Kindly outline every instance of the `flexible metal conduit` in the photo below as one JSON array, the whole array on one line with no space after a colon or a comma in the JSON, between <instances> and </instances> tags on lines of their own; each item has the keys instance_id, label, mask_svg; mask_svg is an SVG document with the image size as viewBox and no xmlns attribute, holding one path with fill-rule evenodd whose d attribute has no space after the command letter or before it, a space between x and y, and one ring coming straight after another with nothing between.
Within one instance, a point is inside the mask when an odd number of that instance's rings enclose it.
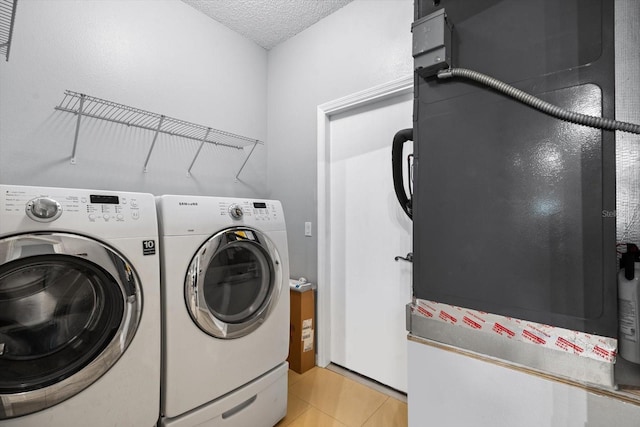
<instances>
[{"instance_id":1,"label":"flexible metal conduit","mask_svg":"<svg viewBox=\"0 0 640 427\"><path fill-rule=\"evenodd\" d=\"M446 79L454 77L460 77L472 80L492 88L509 96L544 113L569 122L600 129L609 130L617 130L636 134L640 134L640 125L601 117L587 115L567 110L549 103L499 80L479 72L462 68L452 68L438 72L437 77L440 79Z\"/></svg>"}]
</instances>

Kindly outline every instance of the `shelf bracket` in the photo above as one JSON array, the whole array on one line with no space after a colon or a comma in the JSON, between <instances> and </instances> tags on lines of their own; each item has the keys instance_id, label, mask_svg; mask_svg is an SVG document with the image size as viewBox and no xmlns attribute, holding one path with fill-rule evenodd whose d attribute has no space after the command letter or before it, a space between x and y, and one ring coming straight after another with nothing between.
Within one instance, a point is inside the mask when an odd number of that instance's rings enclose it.
<instances>
[{"instance_id":1,"label":"shelf bracket","mask_svg":"<svg viewBox=\"0 0 640 427\"><path fill-rule=\"evenodd\" d=\"M144 165L144 170L145 174L148 170L147 167L151 154L153 150L163 122L165 117L164 115L161 115L158 124L151 146L146 158Z\"/></svg>"},{"instance_id":2,"label":"shelf bracket","mask_svg":"<svg viewBox=\"0 0 640 427\"><path fill-rule=\"evenodd\" d=\"M204 145L211 131L211 128L207 128L207 129L206 133L204 137L201 141L200 145L188 169L187 173L187 177L191 177L191 170L194 165L196 160L200 153L200 152Z\"/></svg>"},{"instance_id":3,"label":"shelf bracket","mask_svg":"<svg viewBox=\"0 0 640 427\"><path fill-rule=\"evenodd\" d=\"M244 168L247 162L251 156L259 142L259 140L255 140L254 144L252 148L247 156L244 161L238 172L235 177L235 182L238 182L239 180L239 176L242 171Z\"/></svg>"},{"instance_id":4,"label":"shelf bracket","mask_svg":"<svg viewBox=\"0 0 640 427\"><path fill-rule=\"evenodd\" d=\"M79 101L79 106L77 114L77 119L73 146L71 158L71 164L74 165L76 164L76 151L79 132L82 117L83 113L83 106L85 98L85 94L81 94Z\"/></svg>"}]
</instances>

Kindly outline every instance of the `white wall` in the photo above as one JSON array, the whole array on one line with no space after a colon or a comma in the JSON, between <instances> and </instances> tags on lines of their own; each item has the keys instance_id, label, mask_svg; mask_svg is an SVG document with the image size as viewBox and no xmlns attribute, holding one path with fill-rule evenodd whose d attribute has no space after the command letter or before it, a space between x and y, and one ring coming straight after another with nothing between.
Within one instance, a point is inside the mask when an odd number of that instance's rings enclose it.
<instances>
[{"instance_id":1,"label":"white wall","mask_svg":"<svg viewBox=\"0 0 640 427\"><path fill-rule=\"evenodd\" d=\"M271 50L268 59L268 168L269 196L283 201L287 223L292 277L304 276L316 283L317 275L317 251L316 224L317 219L316 144L316 109L318 105L407 75L412 74L411 37L411 24L413 20L413 0L356 0L301 33ZM304 221L313 221L313 237L304 237ZM391 136L389 140L389 163L391 160Z\"/></svg>"},{"instance_id":2,"label":"white wall","mask_svg":"<svg viewBox=\"0 0 640 427\"><path fill-rule=\"evenodd\" d=\"M263 196L266 192L266 147L259 145L236 184L233 179L247 152L206 145L192 170L192 179L185 174L199 145L197 141L160 135L150 159L148 173L143 173L143 165L153 137L151 132L102 121L84 120L80 130L76 165L70 164L75 126L75 116L54 110L67 89L249 137L266 141L267 51L178 0L84 0L25 0L18 4L9 62L0 60L0 182L7 184L40 185L170 193L212 195Z\"/></svg>"},{"instance_id":3,"label":"white wall","mask_svg":"<svg viewBox=\"0 0 640 427\"><path fill-rule=\"evenodd\" d=\"M317 276L316 203L316 106L323 103L412 73L410 25L413 19L413 0L356 0L269 52L177 0L147 0L129 1L107 0L31 0L19 2L9 63L0 60L0 182L7 184L42 185L167 193L272 197L283 200L288 224L293 276L305 275L313 281ZM153 133L95 120L84 120L79 135L76 166L70 164L76 117L53 109L62 99L65 88L268 142L258 147L236 184L233 178L246 153L206 145L188 178L185 173L199 144L193 141L160 135L149 162L148 174L141 171L153 137ZM303 237L304 221L313 221L314 237Z\"/></svg>"}]
</instances>

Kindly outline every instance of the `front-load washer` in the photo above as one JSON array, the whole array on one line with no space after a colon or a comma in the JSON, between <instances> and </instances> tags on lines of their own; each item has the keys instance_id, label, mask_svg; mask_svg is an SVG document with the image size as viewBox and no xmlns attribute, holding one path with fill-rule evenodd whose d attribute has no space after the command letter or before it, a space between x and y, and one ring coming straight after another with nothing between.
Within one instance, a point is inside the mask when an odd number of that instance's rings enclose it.
<instances>
[{"instance_id":1,"label":"front-load washer","mask_svg":"<svg viewBox=\"0 0 640 427\"><path fill-rule=\"evenodd\" d=\"M168 195L157 198L160 229L161 251L163 324L163 369L161 393L161 426L272 426L286 414L287 396L287 362L289 335L288 251L284 215L280 201Z\"/></svg>"},{"instance_id":2,"label":"front-load washer","mask_svg":"<svg viewBox=\"0 0 640 427\"><path fill-rule=\"evenodd\" d=\"M160 377L160 279L156 207L153 195L127 192L0 185L0 427L136 426L150 427L156 424L159 415Z\"/></svg>"}]
</instances>

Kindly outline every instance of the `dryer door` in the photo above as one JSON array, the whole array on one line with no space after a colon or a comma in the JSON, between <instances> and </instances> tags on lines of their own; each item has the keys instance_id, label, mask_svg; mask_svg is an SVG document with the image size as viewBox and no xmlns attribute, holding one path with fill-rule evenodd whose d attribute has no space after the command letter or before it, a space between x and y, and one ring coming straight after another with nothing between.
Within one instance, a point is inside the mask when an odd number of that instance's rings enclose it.
<instances>
[{"instance_id":1,"label":"dryer door","mask_svg":"<svg viewBox=\"0 0 640 427\"><path fill-rule=\"evenodd\" d=\"M78 393L90 385L112 367L124 352L134 336L140 318L142 302L139 281L131 265L119 254L102 243L77 235L62 233L36 233L12 236L0 239L0 420L32 413L54 405Z\"/></svg>"},{"instance_id":2,"label":"dryer door","mask_svg":"<svg viewBox=\"0 0 640 427\"><path fill-rule=\"evenodd\" d=\"M205 333L218 338L238 338L248 334L260 326L268 317L278 301L282 286L282 270L280 257L274 245L267 236L255 229L244 227L237 227L221 231L206 241L195 254L189 267L185 283L185 298L192 319Z\"/></svg>"}]
</instances>

